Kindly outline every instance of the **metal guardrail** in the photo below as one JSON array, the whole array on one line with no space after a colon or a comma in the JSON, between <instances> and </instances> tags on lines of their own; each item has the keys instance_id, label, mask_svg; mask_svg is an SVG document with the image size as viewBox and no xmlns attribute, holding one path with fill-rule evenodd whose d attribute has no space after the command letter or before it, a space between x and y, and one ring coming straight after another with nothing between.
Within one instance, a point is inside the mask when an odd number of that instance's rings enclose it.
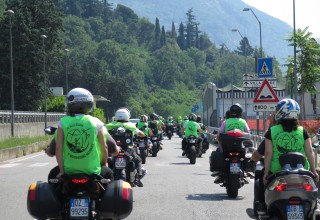
<instances>
[{"instance_id":1,"label":"metal guardrail","mask_svg":"<svg viewBox=\"0 0 320 220\"><path fill-rule=\"evenodd\" d=\"M13 121L14 119L14 123L27 123L40 122L44 122L45 120L45 113L43 112L31 112L19 111L15 111ZM8 111L0 110L0 124L4 124L11 123L11 111ZM54 122L59 121L62 117L66 115L65 113L59 113L47 112L47 122Z\"/></svg>"}]
</instances>

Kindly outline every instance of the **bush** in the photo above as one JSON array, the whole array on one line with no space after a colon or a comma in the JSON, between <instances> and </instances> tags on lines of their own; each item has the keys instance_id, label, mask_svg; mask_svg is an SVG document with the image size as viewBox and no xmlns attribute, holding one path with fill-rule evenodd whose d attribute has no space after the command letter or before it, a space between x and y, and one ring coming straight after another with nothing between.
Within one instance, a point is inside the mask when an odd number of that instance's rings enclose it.
<instances>
[{"instance_id":1,"label":"bush","mask_svg":"<svg viewBox=\"0 0 320 220\"><path fill-rule=\"evenodd\" d=\"M92 115L95 117L99 118L102 122L106 123L106 120L105 115L103 109L99 108L95 108Z\"/></svg>"}]
</instances>

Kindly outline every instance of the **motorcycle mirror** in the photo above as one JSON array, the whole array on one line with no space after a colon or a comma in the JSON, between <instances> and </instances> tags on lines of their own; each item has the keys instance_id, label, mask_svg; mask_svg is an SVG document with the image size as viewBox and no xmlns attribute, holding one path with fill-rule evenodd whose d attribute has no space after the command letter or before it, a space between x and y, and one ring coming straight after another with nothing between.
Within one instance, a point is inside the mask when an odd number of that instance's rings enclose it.
<instances>
[{"instance_id":1,"label":"motorcycle mirror","mask_svg":"<svg viewBox=\"0 0 320 220\"><path fill-rule=\"evenodd\" d=\"M319 141L315 141L314 143L313 141L312 147L315 148L319 148Z\"/></svg>"},{"instance_id":2,"label":"motorcycle mirror","mask_svg":"<svg viewBox=\"0 0 320 220\"><path fill-rule=\"evenodd\" d=\"M251 140L246 140L242 141L242 146L245 148L252 148L253 146L253 141Z\"/></svg>"},{"instance_id":3,"label":"motorcycle mirror","mask_svg":"<svg viewBox=\"0 0 320 220\"><path fill-rule=\"evenodd\" d=\"M44 130L46 134L51 135L53 135L57 129L56 127L48 126L44 129Z\"/></svg>"}]
</instances>

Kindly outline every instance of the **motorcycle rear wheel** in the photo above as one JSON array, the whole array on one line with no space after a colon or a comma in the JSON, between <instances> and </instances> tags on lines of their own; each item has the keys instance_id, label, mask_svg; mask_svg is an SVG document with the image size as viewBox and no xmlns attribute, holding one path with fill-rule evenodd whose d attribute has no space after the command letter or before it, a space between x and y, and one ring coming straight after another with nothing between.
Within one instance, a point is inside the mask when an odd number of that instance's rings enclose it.
<instances>
[{"instance_id":1,"label":"motorcycle rear wheel","mask_svg":"<svg viewBox=\"0 0 320 220\"><path fill-rule=\"evenodd\" d=\"M146 158L147 154L145 153L145 149L141 148L140 151L140 155L142 162L142 164L145 164L146 162Z\"/></svg>"},{"instance_id":2,"label":"motorcycle rear wheel","mask_svg":"<svg viewBox=\"0 0 320 220\"><path fill-rule=\"evenodd\" d=\"M228 178L227 182L226 191L227 189L227 194L229 198L236 198L238 196L239 184L239 177L236 175L232 175L230 174L226 177Z\"/></svg>"},{"instance_id":3,"label":"motorcycle rear wheel","mask_svg":"<svg viewBox=\"0 0 320 220\"><path fill-rule=\"evenodd\" d=\"M194 145L192 145L189 150L189 154L190 164L195 164L196 162L196 156L197 158L196 153L196 149Z\"/></svg>"}]
</instances>

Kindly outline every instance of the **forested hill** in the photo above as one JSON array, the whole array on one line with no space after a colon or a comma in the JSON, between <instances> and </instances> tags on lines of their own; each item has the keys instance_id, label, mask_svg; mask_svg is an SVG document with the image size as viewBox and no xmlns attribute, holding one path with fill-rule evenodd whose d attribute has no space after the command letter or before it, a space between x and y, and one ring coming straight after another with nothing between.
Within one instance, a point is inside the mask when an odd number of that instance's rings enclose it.
<instances>
[{"instance_id":1,"label":"forested hill","mask_svg":"<svg viewBox=\"0 0 320 220\"><path fill-rule=\"evenodd\" d=\"M152 23L157 16L166 29L170 29L172 21L177 25L181 22L186 22L185 15L190 8L193 8L194 15L199 23L200 29L208 33L210 39L219 45L226 44L230 49L234 49L238 46L238 42L240 38L238 34L231 31L233 29L239 29L242 35L247 37L253 47L259 47L260 43L259 26L258 22L254 16L250 11L244 12L243 8L251 7L240 0L175 0L171 1L145 0L110 0L114 5L121 4L125 5L131 8L140 16L148 18ZM288 55L292 53L292 48L288 47L288 43L285 39L288 37L289 33L293 31L291 27L286 23L260 11L258 9L252 8L261 23L262 35L262 43L263 49L268 56L273 56L277 57L278 61L283 64ZM291 8L285 9L282 10L292 10Z\"/></svg>"},{"instance_id":2,"label":"forested hill","mask_svg":"<svg viewBox=\"0 0 320 220\"><path fill-rule=\"evenodd\" d=\"M93 94L105 97L112 102L98 102L98 107L103 108L107 117L111 117L117 108L125 106L131 110L133 117L154 112L164 116L170 116L187 115L195 104L200 102L204 88L209 82L214 82L220 87L229 86L232 80L236 86L242 86L242 76L245 71L254 72L254 58L258 52L247 38L235 40L236 50L232 50L226 46L218 47L216 42L210 40L207 34L208 30L203 29L194 12L190 8L186 16L178 25L172 24L169 29L165 29L158 18L152 21L137 15L135 11L128 7L122 5L112 6L108 0L34 0L32 5L29 0L11 1L0 0L0 30L0 58L0 109L11 109L10 93L11 89L10 70L10 58L9 17L12 22L13 67L15 111L44 111L44 89L51 87L63 87L66 95L67 88L82 87L90 90ZM64 104L57 106L58 101L48 93L48 111L64 111ZM274 60L274 73L281 78L281 73L277 60ZM14 10L14 16L7 13L7 9ZM43 34L48 37L42 39Z\"/></svg>"}]
</instances>

